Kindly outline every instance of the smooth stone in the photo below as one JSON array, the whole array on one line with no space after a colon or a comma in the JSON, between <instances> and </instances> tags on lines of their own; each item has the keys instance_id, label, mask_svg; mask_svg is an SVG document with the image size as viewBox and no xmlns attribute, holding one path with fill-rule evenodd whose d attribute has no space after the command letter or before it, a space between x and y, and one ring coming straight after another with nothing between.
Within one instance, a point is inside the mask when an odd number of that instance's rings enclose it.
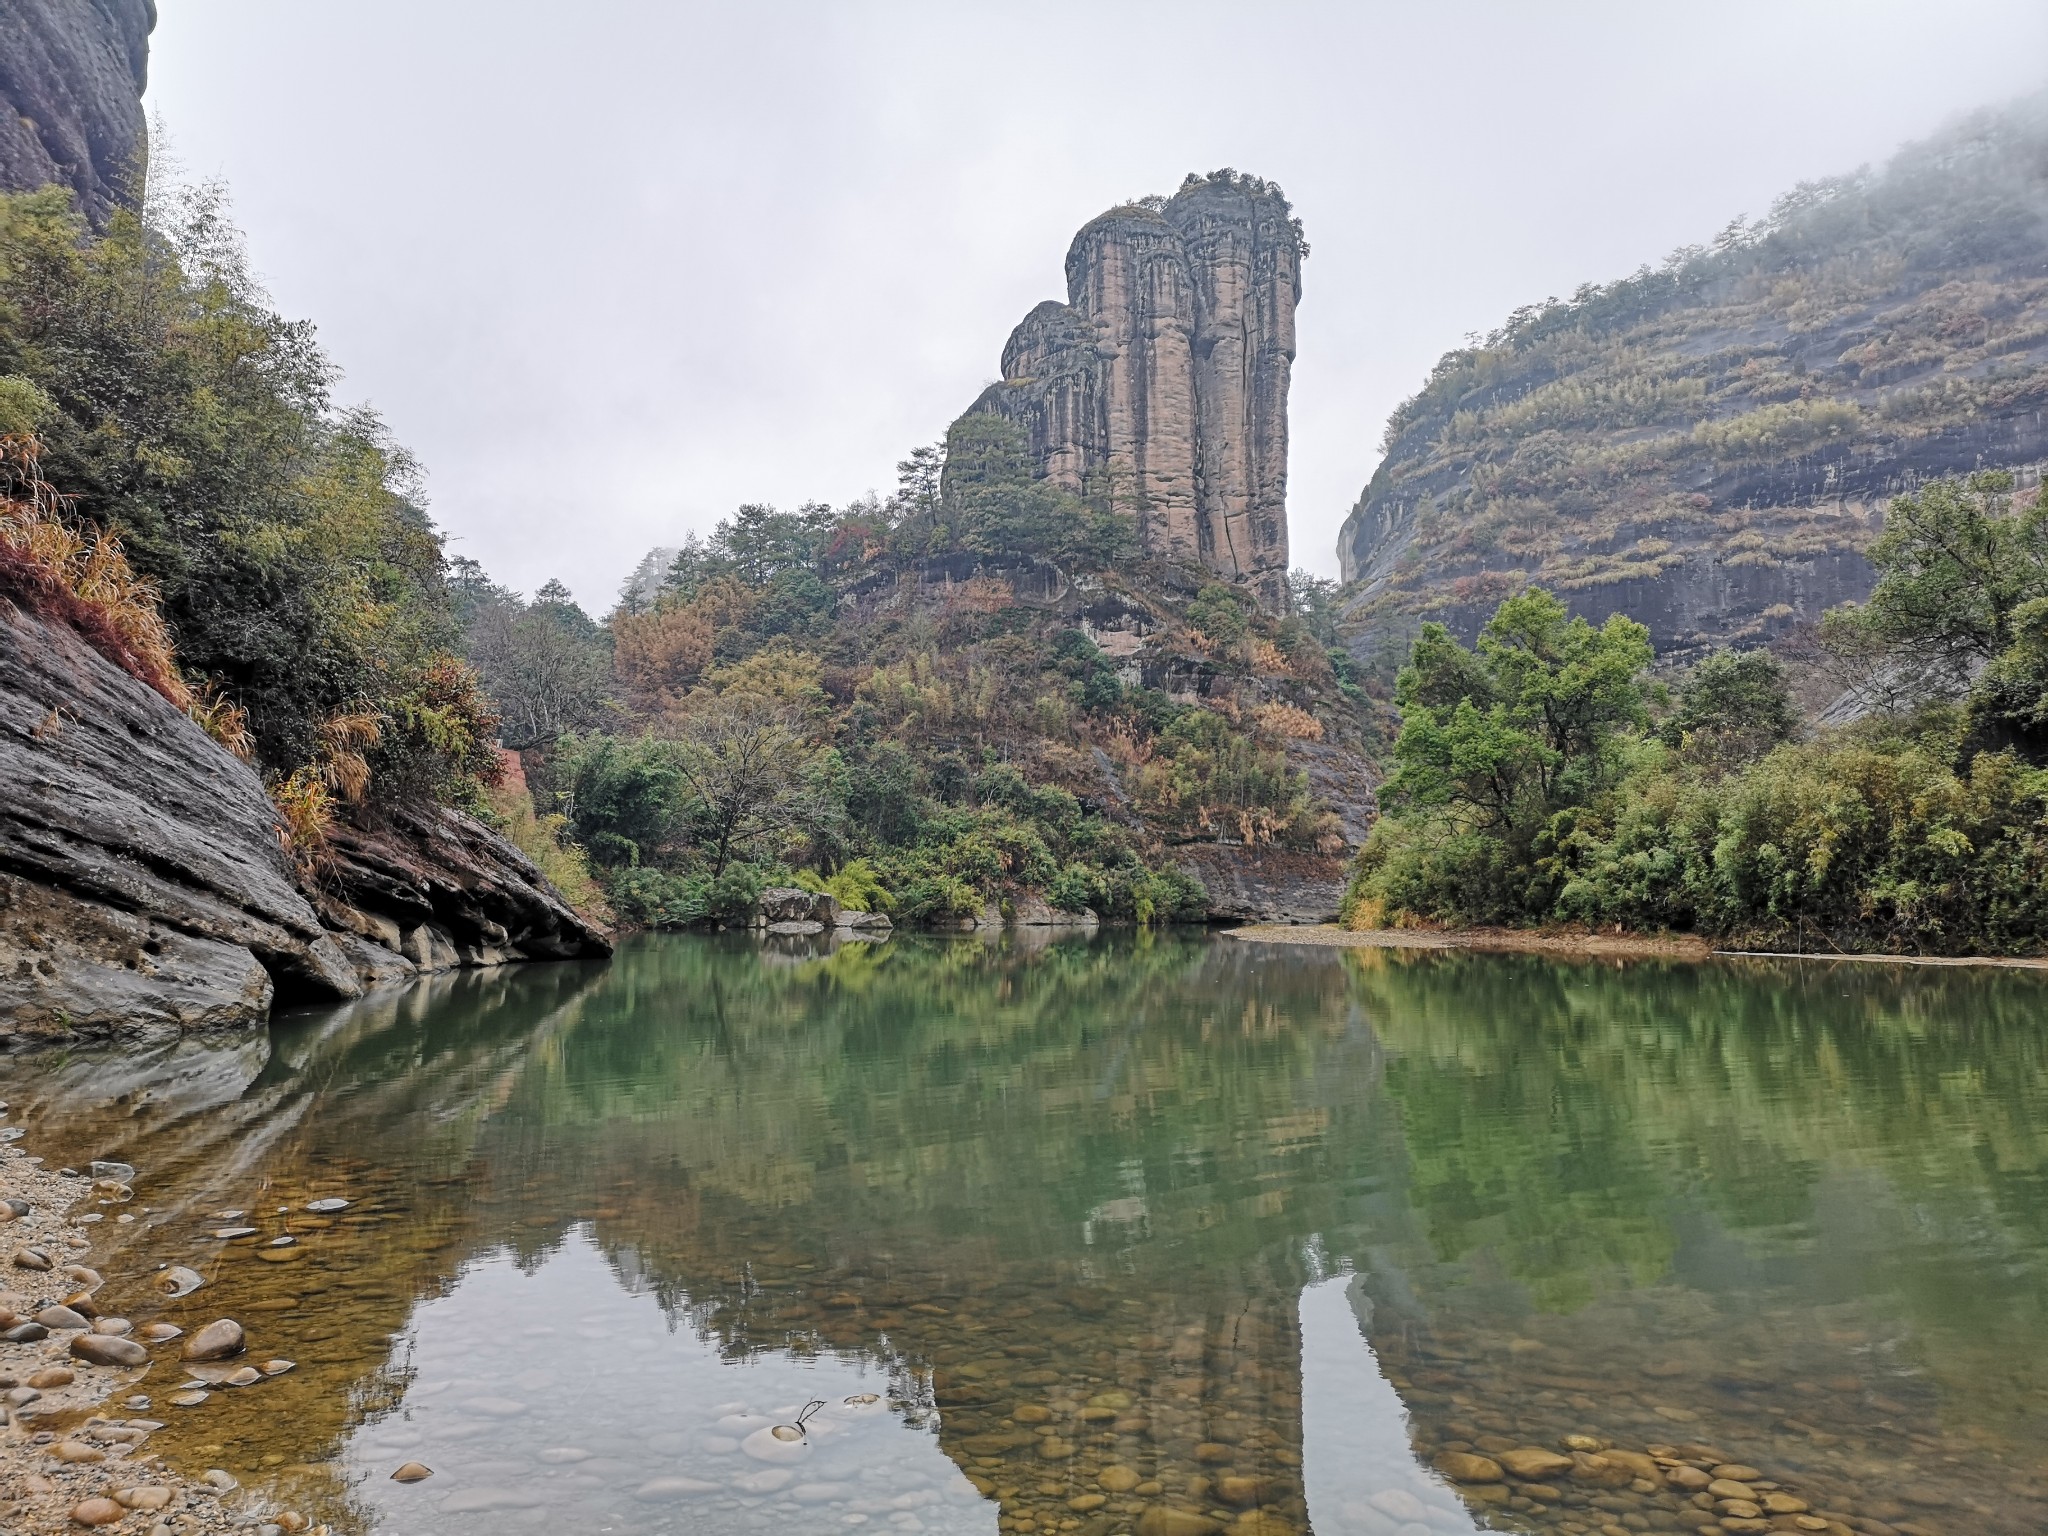
<instances>
[{"instance_id":1,"label":"smooth stone","mask_svg":"<svg viewBox=\"0 0 2048 1536\"><path fill-rule=\"evenodd\" d=\"M1549 1476L1570 1471L1575 1465L1570 1457L1532 1445L1498 1452L1494 1459L1511 1474L1523 1481L1541 1481Z\"/></svg>"},{"instance_id":2,"label":"smooth stone","mask_svg":"<svg viewBox=\"0 0 2048 1536\"><path fill-rule=\"evenodd\" d=\"M1428 1514L1428 1507L1412 1493L1400 1488L1383 1489L1370 1496L1367 1503L1398 1522L1424 1521Z\"/></svg>"},{"instance_id":3,"label":"smooth stone","mask_svg":"<svg viewBox=\"0 0 2048 1536\"><path fill-rule=\"evenodd\" d=\"M1745 1483L1717 1477L1707 1484L1706 1493L1716 1500L1730 1499L1739 1500L1749 1500L1754 1492Z\"/></svg>"},{"instance_id":4,"label":"smooth stone","mask_svg":"<svg viewBox=\"0 0 2048 1536\"><path fill-rule=\"evenodd\" d=\"M267 1247L275 1249L293 1246L297 1243L297 1238L287 1234L271 1240Z\"/></svg>"},{"instance_id":5,"label":"smooth stone","mask_svg":"<svg viewBox=\"0 0 2048 1536\"><path fill-rule=\"evenodd\" d=\"M1748 1483L1760 1480L1763 1475L1758 1469L1744 1464L1729 1463L1715 1466L1712 1470L1713 1478Z\"/></svg>"},{"instance_id":6,"label":"smooth stone","mask_svg":"<svg viewBox=\"0 0 2048 1536\"><path fill-rule=\"evenodd\" d=\"M33 1271L42 1272L50 1270L53 1266L48 1254L37 1248L24 1247L15 1251L11 1262L15 1267Z\"/></svg>"},{"instance_id":7,"label":"smooth stone","mask_svg":"<svg viewBox=\"0 0 2048 1536\"><path fill-rule=\"evenodd\" d=\"M171 1500L172 1492L168 1487L152 1485L116 1489L111 1497L127 1508L133 1510L153 1511L166 1507Z\"/></svg>"},{"instance_id":8,"label":"smooth stone","mask_svg":"<svg viewBox=\"0 0 2048 1536\"><path fill-rule=\"evenodd\" d=\"M257 1251L256 1256L259 1260L274 1264L295 1262L303 1257L303 1251L296 1247L279 1248L273 1245Z\"/></svg>"},{"instance_id":9,"label":"smooth stone","mask_svg":"<svg viewBox=\"0 0 2048 1536\"><path fill-rule=\"evenodd\" d=\"M17 1198L10 1197L0 1200L0 1222L22 1219L31 1214L33 1208L29 1201Z\"/></svg>"},{"instance_id":10,"label":"smooth stone","mask_svg":"<svg viewBox=\"0 0 2048 1536\"><path fill-rule=\"evenodd\" d=\"M1067 1501L1067 1507L1077 1513L1090 1513L1105 1506L1109 1501L1105 1494L1086 1494L1073 1497Z\"/></svg>"},{"instance_id":11,"label":"smooth stone","mask_svg":"<svg viewBox=\"0 0 2048 1536\"><path fill-rule=\"evenodd\" d=\"M1224 1465L1234 1461L1236 1454L1235 1448L1229 1445L1215 1442L1204 1442L1195 1446L1195 1457L1198 1462L1205 1465Z\"/></svg>"},{"instance_id":12,"label":"smooth stone","mask_svg":"<svg viewBox=\"0 0 2048 1536\"><path fill-rule=\"evenodd\" d=\"M296 1362L286 1359L275 1358L262 1362L259 1368L264 1376L272 1377L284 1374L295 1368Z\"/></svg>"},{"instance_id":13,"label":"smooth stone","mask_svg":"<svg viewBox=\"0 0 2048 1536\"><path fill-rule=\"evenodd\" d=\"M1611 1463L1625 1468L1635 1476L1654 1481L1662 1477L1663 1469L1652 1457L1644 1453L1609 1447L1600 1454Z\"/></svg>"},{"instance_id":14,"label":"smooth stone","mask_svg":"<svg viewBox=\"0 0 2048 1536\"><path fill-rule=\"evenodd\" d=\"M128 1511L113 1499L102 1497L95 1497L81 1501L70 1510L70 1519L80 1525L90 1527L113 1525L124 1519Z\"/></svg>"},{"instance_id":15,"label":"smooth stone","mask_svg":"<svg viewBox=\"0 0 2048 1536\"><path fill-rule=\"evenodd\" d=\"M1747 1499L1725 1498L1717 1502L1716 1509L1723 1517L1744 1520L1761 1519L1762 1511L1759 1505Z\"/></svg>"},{"instance_id":16,"label":"smooth stone","mask_svg":"<svg viewBox=\"0 0 2048 1536\"><path fill-rule=\"evenodd\" d=\"M1156 1503L1148 1508L1140 1516L1135 1527L1138 1536L1211 1536L1224 1529L1221 1522L1200 1513Z\"/></svg>"},{"instance_id":17,"label":"smooth stone","mask_svg":"<svg viewBox=\"0 0 2048 1536\"><path fill-rule=\"evenodd\" d=\"M306 1203L304 1210L316 1214L329 1214L347 1209L352 1204L349 1200L338 1198L323 1198Z\"/></svg>"},{"instance_id":18,"label":"smooth stone","mask_svg":"<svg viewBox=\"0 0 2048 1536\"><path fill-rule=\"evenodd\" d=\"M194 1361L208 1361L229 1358L242 1352L246 1343L244 1330L240 1324L230 1319L219 1319L204 1326L187 1341L182 1352L184 1359Z\"/></svg>"},{"instance_id":19,"label":"smooth stone","mask_svg":"<svg viewBox=\"0 0 2048 1536\"><path fill-rule=\"evenodd\" d=\"M1259 1504L1269 1489L1267 1480L1249 1476L1233 1475L1218 1479L1211 1493L1221 1503L1241 1508Z\"/></svg>"},{"instance_id":20,"label":"smooth stone","mask_svg":"<svg viewBox=\"0 0 2048 1536\"><path fill-rule=\"evenodd\" d=\"M26 1386L45 1390L71 1384L75 1379L75 1375L70 1369L63 1367L48 1367L35 1372L26 1379Z\"/></svg>"},{"instance_id":21,"label":"smooth stone","mask_svg":"<svg viewBox=\"0 0 2048 1536\"><path fill-rule=\"evenodd\" d=\"M196 1407L209 1400L210 1393L204 1390L192 1389L172 1393L167 1400L172 1405L182 1407Z\"/></svg>"},{"instance_id":22,"label":"smooth stone","mask_svg":"<svg viewBox=\"0 0 2048 1536\"><path fill-rule=\"evenodd\" d=\"M1096 1480L1099 1486L1111 1493L1127 1493L1138 1487L1141 1480L1140 1475L1130 1467L1119 1464L1104 1468L1097 1476Z\"/></svg>"},{"instance_id":23,"label":"smooth stone","mask_svg":"<svg viewBox=\"0 0 2048 1536\"><path fill-rule=\"evenodd\" d=\"M1781 1491L1773 1491L1764 1494L1760 1502L1767 1513L1775 1515L1799 1515L1807 1512L1810 1507L1806 1500Z\"/></svg>"},{"instance_id":24,"label":"smooth stone","mask_svg":"<svg viewBox=\"0 0 2048 1536\"><path fill-rule=\"evenodd\" d=\"M793 1428L787 1425L775 1425L756 1430L741 1440L740 1450L751 1459L774 1463L789 1463L804 1459L811 1451L811 1445L800 1430L794 1439L779 1435L775 1431Z\"/></svg>"},{"instance_id":25,"label":"smooth stone","mask_svg":"<svg viewBox=\"0 0 2048 1536\"><path fill-rule=\"evenodd\" d=\"M34 1321L51 1330L84 1330L90 1328L90 1319L66 1306L55 1305L44 1308L34 1315Z\"/></svg>"},{"instance_id":26,"label":"smooth stone","mask_svg":"<svg viewBox=\"0 0 2048 1536\"><path fill-rule=\"evenodd\" d=\"M1043 1405L1032 1403L1018 1405L1009 1416L1016 1422L1022 1424L1035 1424L1047 1422L1052 1418L1051 1411Z\"/></svg>"},{"instance_id":27,"label":"smooth stone","mask_svg":"<svg viewBox=\"0 0 2048 1536\"><path fill-rule=\"evenodd\" d=\"M31 1321L19 1323L0 1332L0 1342L13 1343L36 1343L48 1338L49 1330L42 1325Z\"/></svg>"},{"instance_id":28,"label":"smooth stone","mask_svg":"<svg viewBox=\"0 0 2048 1536\"><path fill-rule=\"evenodd\" d=\"M1437 1456L1433 1463L1437 1470L1454 1481L1469 1484L1488 1484L1502 1482L1503 1470L1500 1464L1491 1458L1470 1453L1445 1451Z\"/></svg>"},{"instance_id":29,"label":"smooth stone","mask_svg":"<svg viewBox=\"0 0 2048 1536\"><path fill-rule=\"evenodd\" d=\"M237 1479L223 1469L215 1468L206 1470L201 1479L209 1486L221 1492L232 1491L240 1486Z\"/></svg>"},{"instance_id":30,"label":"smooth stone","mask_svg":"<svg viewBox=\"0 0 2048 1536\"><path fill-rule=\"evenodd\" d=\"M40 1400L43 1394L38 1390L26 1387L17 1387L6 1392L5 1399L9 1404L20 1407Z\"/></svg>"},{"instance_id":31,"label":"smooth stone","mask_svg":"<svg viewBox=\"0 0 2048 1536\"><path fill-rule=\"evenodd\" d=\"M549 1464L573 1464L591 1459L594 1453L575 1447L553 1447L542 1450L537 1456L541 1462Z\"/></svg>"},{"instance_id":32,"label":"smooth stone","mask_svg":"<svg viewBox=\"0 0 2048 1536\"><path fill-rule=\"evenodd\" d=\"M94 1160L89 1164L88 1175L94 1179L110 1179L122 1184L132 1184L137 1176L137 1171L134 1167L123 1162Z\"/></svg>"},{"instance_id":33,"label":"smooth stone","mask_svg":"<svg viewBox=\"0 0 2048 1536\"><path fill-rule=\"evenodd\" d=\"M1043 1459L1051 1461L1064 1460L1072 1457L1078 1449L1073 1443L1054 1436L1040 1439L1036 1453Z\"/></svg>"},{"instance_id":34,"label":"smooth stone","mask_svg":"<svg viewBox=\"0 0 2048 1536\"><path fill-rule=\"evenodd\" d=\"M259 1228L245 1226L231 1226L214 1229L210 1234L213 1238L223 1240L233 1240L258 1235Z\"/></svg>"},{"instance_id":35,"label":"smooth stone","mask_svg":"<svg viewBox=\"0 0 2048 1536\"><path fill-rule=\"evenodd\" d=\"M835 1502L847 1498L854 1490L854 1485L846 1482L800 1483L790 1490L790 1497L800 1504L819 1504Z\"/></svg>"},{"instance_id":36,"label":"smooth stone","mask_svg":"<svg viewBox=\"0 0 2048 1536\"><path fill-rule=\"evenodd\" d=\"M200 1288L205 1282L203 1276L186 1266L173 1266L159 1274L155 1283L158 1290L173 1298L184 1296Z\"/></svg>"},{"instance_id":37,"label":"smooth stone","mask_svg":"<svg viewBox=\"0 0 2048 1536\"><path fill-rule=\"evenodd\" d=\"M81 1333L72 1339L72 1354L90 1366L122 1366L128 1368L150 1364L150 1354L132 1339L124 1339L112 1333Z\"/></svg>"},{"instance_id":38,"label":"smooth stone","mask_svg":"<svg viewBox=\"0 0 2048 1536\"><path fill-rule=\"evenodd\" d=\"M787 1468L765 1468L733 1478L732 1486L742 1492L765 1494L778 1492L794 1481L796 1474Z\"/></svg>"},{"instance_id":39,"label":"smooth stone","mask_svg":"<svg viewBox=\"0 0 2048 1536\"><path fill-rule=\"evenodd\" d=\"M222 1378L221 1385L233 1387L243 1387L252 1385L264 1379L263 1373L252 1366L245 1366Z\"/></svg>"},{"instance_id":40,"label":"smooth stone","mask_svg":"<svg viewBox=\"0 0 2048 1536\"><path fill-rule=\"evenodd\" d=\"M1664 1474L1665 1481L1674 1487L1690 1492L1703 1491L1712 1480L1709 1474L1700 1468L1687 1465L1682 1465L1668 1468Z\"/></svg>"},{"instance_id":41,"label":"smooth stone","mask_svg":"<svg viewBox=\"0 0 2048 1536\"><path fill-rule=\"evenodd\" d=\"M149 1343L162 1343L181 1337L185 1331L180 1327L166 1322L155 1322L145 1325L139 1332L139 1337Z\"/></svg>"},{"instance_id":42,"label":"smooth stone","mask_svg":"<svg viewBox=\"0 0 2048 1536\"><path fill-rule=\"evenodd\" d=\"M633 1498L644 1503L667 1503L690 1497L723 1491L722 1485L690 1477L676 1476L651 1479L635 1490Z\"/></svg>"},{"instance_id":43,"label":"smooth stone","mask_svg":"<svg viewBox=\"0 0 2048 1536\"><path fill-rule=\"evenodd\" d=\"M105 1459L105 1453L97 1448L76 1440L64 1440L56 1443L49 1452L60 1461L70 1464L81 1464L98 1462Z\"/></svg>"},{"instance_id":44,"label":"smooth stone","mask_svg":"<svg viewBox=\"0 0 2048 1536\"><path fill-rule=\"evenodd\" d=\"M94 1320L90 1331L97 1335L112 1337L128 1336L133 1330L133 1323L126 1318L116 1317L102 1317Z\"/></svg>"},{"instance_id":45,"label":"smooth stone","mask_svg":"<svg viewBox=\"0 0 2048 1536\"><path fill-rule=\"evenodd\" d=\"M433 1475L432 1470L423 1464L416 1461L409 1461L396 1469L391 1475L391 1480L403 1484L410 1484L423 1481Z\"/></svg>"}]
</instances>

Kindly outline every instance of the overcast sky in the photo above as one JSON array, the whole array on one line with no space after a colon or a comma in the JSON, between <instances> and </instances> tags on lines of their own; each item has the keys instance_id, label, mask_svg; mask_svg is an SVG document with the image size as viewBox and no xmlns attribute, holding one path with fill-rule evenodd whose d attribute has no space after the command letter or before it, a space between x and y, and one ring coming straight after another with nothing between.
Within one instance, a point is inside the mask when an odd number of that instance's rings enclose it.
<instances>
[{"instance_id":1,"label":"overcast sky","mask_svg":"<svg viewBox=\"0 0 2048 1536\"><path fill-rule=\"evenodd\" d=\"M167 0L154 38L149 97L189 175L226 178L257 269L286 313L312 319L344 374L342 398L373 403L421 460L449 546L526 592L558 574L597 612L640 556L750 500L839 502L892 486L896 459L932 440L994 375L1007 332L1035 301L1064 296L1063 257L1073 231L1103 208L1227 164L1280 182L1310 238L1294 385L1290 514L1295 563L1335 575L1334 534L1375 465L1383 421L1444 352L1522 303L1620 275L1767 205L1794 182L1856 168L1957 114L2048 82L2048 6L2036 0L1335 4L1195 3L694 5L677 0Z\"/></svg>"}]
</instances>

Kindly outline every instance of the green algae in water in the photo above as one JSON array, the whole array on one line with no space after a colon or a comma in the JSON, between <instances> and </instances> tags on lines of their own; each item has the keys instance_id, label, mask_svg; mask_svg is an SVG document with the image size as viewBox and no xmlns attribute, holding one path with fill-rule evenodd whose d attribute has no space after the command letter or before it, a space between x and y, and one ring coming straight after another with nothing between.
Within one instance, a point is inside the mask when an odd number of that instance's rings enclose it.
<instances>
[{"instance_id":1,"label":"green algae in water","mask_svg":"<svg viewBox=\"0 0 2048 1536\"><path fill-rule=\"evenodd\" d=\"M296 1369L163 1417L149 1447L188 1470L218 1465L338 1528L365 1532L887 1530L1186 1533L1745 1530L1746 1506L1697 1500L1666 1473L1737 1464L1766 1528L2024 1533L2045 1528L2048 992L2034 975L1793 965L1578 964L1510 956L1314 951L1142 935L1026 946L904 939L822 953L692 937L636 940L614 962L453 977L279 1024L268 1041L190 1042L156 1055L10 1063L3 1095L52 1162L112 1157L137 1165L135 1223L92 1228L110 1306L139 1323L241 1318L255 1359L287 1357ZM1443 1473L1535 1448L1564 1466L1460 1486ZM174 1301L150 1287L158 1263L190 1264L208 1284ZM183 1381L167 1349L143 1386L160 1397ZM768 1433L824 1400L789 1449ZM401 1486L388 1473L414 1459L436 1475ZM213 1240L231 1210L255 1236Z\"/></svg>"}]
</instances>

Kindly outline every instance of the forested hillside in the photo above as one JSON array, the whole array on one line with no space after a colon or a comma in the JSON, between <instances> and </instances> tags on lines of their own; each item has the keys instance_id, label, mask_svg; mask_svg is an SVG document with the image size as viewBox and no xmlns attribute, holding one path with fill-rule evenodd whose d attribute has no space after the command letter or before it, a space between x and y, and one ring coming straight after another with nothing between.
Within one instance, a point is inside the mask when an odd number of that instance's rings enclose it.
<instances>
[{"instance_id":1,"label":"forested hillside","mask_svg":"<svg viewBox=\"0 0 2048 1536\"><path fill-rule=\"evenodd\" d=\"M1715 644L1770 642L1871 589L1867 559L1887 498L1933 477L1990 468L2020 469L2025 485L2048 450L2048 98L2039 96L1905 149L1881 170L1798 187L1755 224L1736 221L1707 247L1679 250L1659 268L1521 310L1486 340L1449 353L1386 427L1385 458L1339 537L1355 649L1363 657L1402 647L1427 617L1469 640L1501 599L1537 581L1595 620L1618 611L1645 622L1659 651L1685 658Z\"/></svg>"},{"instance_id":2,"label":"forested hillside","mask_svg":"<svg viewBox=\"0 0 2048 1536\"><path fill-rule=\"evenodd\" d=\"M145 217L119 210L97 237L58 189L0 199L0 430L9 446L5 491L21 499L0 560L0 595L46 608L61 593L150 633L147 678L264 773L303 854L312 855L337 811L350 803L471 800L495 770L494 719L459 655L460 627L445 583L440 539L421 504L413 463L369 413L337 410L329 392L335 371L306 324L280 317L250 275L217 188L164 195Z\"/></svg>"},{"instance_id":3,"label":"forested hillside","mask_svg":"<svg viewBox=\"0 0 2048 1536\"><path fill-rule=\"evenodd\" d=\"M837 508L745 506L675 555L655 583L643 567L603 624L592 620L553 584L526 600L458 561L456 591L467 615L468 646L542 806L560 816L624 918L658 926L743 917L763 886L799 880L907 922L999 921L1006 917L1201 918L1235 900L1334 911L1344 851L1364 833L1363 701L1333 666L1327 584L1300 583L1305 616L1262 614L1249 591L1175 564L1139 558L1131 516L1084 500L1036 474L1023 433L1000 417L971 414L903 463L897 493Z\"/></svg>"}]
</instances>

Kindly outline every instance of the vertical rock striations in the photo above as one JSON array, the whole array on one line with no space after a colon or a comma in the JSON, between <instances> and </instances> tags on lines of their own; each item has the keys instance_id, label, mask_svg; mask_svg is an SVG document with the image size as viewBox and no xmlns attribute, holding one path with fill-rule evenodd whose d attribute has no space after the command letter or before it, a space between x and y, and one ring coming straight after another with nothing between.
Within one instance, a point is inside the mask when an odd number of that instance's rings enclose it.
<instances>
[{"instance_id":1,"label":"vertical rock striations","mask_svg":"<svg viewBox=\"0 0 2048 1536\"><path fill-rule=\"evenodd\" d=\"M1002 355L1003 376L970 409L1004 415L1024 428L1047 477L1135 514L1147 554L1200 565L1253 587L1268 604L1279 604L1289 557L1286 518L1287 402L1304 240L1281 190L1266 181L1226 171L1187 179L1176 195L1110 210L1081 229L1067 255L1068 301L1039 304L1014 331Z\"/></svg>"},{"instance_id":2,"label":"vertical rock striations","mask_svg":"<svg viewBox=\"0 0 2048 1536\"><path fill-rule=\"evenodd\" d=\"M54 184L69 188L93 226L102 228L116 208L138 202L147 141L141 99L146 84L149 38L157 19L153 0L6 0L0 7L0 192L23 192Z\"/></svg>"}]
</instances>

